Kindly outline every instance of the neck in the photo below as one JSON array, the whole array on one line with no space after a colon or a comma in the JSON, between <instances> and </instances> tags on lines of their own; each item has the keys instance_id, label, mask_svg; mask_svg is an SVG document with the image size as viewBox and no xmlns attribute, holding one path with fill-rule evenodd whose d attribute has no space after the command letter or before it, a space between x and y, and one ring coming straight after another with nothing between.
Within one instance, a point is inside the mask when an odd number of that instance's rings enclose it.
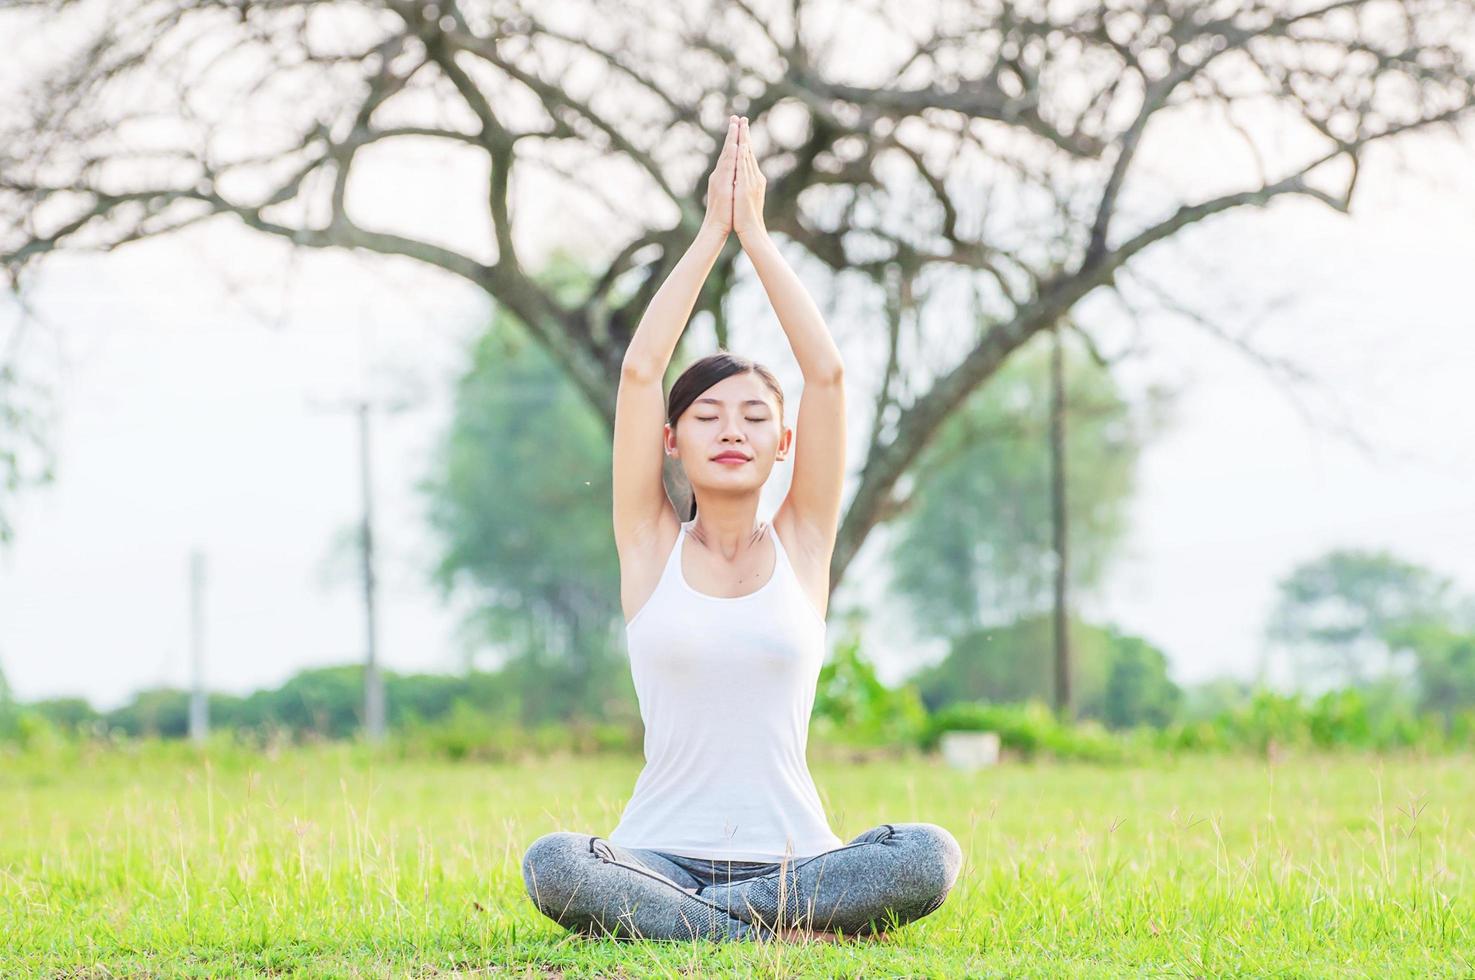
<instances>
[{"instance_id":1,"label":"neck","mask_svg":"<svg viewBox=\"0 0 1475 980\"><path fill-rule=\"evenodd\" d=\"M748 498L727 502L699 502L697 514L691 525L690 532L701 543L710 550L721 553L730 558L743 551L761 538L765 525L758 522L756 516L758 501L756 494Z\"/></svg>"}]
</instances>

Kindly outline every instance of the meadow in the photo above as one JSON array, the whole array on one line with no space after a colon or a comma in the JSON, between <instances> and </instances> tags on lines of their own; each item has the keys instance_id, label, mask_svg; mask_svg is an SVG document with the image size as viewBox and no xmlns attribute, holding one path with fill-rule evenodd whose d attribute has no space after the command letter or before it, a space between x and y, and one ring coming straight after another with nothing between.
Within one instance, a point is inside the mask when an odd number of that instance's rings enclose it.
<instances>
[{"instance_id":1,"label":"meadow","mask_svg":"<svg viewBox=\"0 0 1475 980\"><path fill-rule=\"evenodd\" d=\"M1278 760L1194 754L1140 768L1038 763L961 774L934 762L813 763L834 831L845 840L876 823L926 819L952 830L966 853L962 875L941 910L878 941L831 945L621 942L573 937L535 911L525 894L518 863L528 842L553 828L605 833L615 822L641 763L631 756L570 757L497 764L412 758L348 743L264 752L218 744L202 751L178 743L95 748L81 745L0 757L0 976L132 977L181 976L501 977L664 976L1475 976L1475 769L1469 756L1306 755Z\"/></svg>"}]
</instances>

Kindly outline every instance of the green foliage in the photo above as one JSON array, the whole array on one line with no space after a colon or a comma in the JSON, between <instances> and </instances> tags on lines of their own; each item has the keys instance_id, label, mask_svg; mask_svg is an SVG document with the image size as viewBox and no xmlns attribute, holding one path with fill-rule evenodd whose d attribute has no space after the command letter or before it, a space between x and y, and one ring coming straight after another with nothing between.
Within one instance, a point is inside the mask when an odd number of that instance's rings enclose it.
<instances>
[{"instance_id":1,"label":"green foliage","mask_svg":"<svg viewBox=\"0 0 1475 980\"><path fill-rule=\"evenodd\" d=\"M1021 757L1113 763L1144 760L1154 753L1186 752L1377 751L1465 752L1475 749L1475 707L1427 710L1393 684L1327 692L1315 698L1258 690L1240 699L1237 685L1214 685L1216 702L1196 687L1194 714L1158 728L1150 710L1144 723L1111 731L1092 718L1063 724L1043 702L951 701L929 716L914 684L893 689L879 680L855 633L838 644L819 674L811 732L819 742L843 747L935 750L945 730L997 731L1005 748ZM517 676L517 665L498 672L461 675L386 675L392 750L403 757L506 761L554 753L638 753L644 732L637 711L599 721L584 719L527 723L519 702L519 691L531 678ZM243 696L211 695L212 755L280 746L290 740L350 739L359 734L362 690L360 666L337 666L304 671L278 688ZM59 766L74 765L97 744L177 744L184 760L200 749L186 747L189 695L181 690L157 689L139 693L129 705L100 715L75 698L14 706L0 720L0 750L44 757ZM1161 666L1160 652L1126 641L1123 669L1106 688L1126 687L1132 671ZM1466 648L1457 636L1449 644L1456 653Z\"/></svg>"},{"instance_id":2,"label":"green foliage","mask_svg":"<svg viewBox=\"0 0 1475 980\"><path fill-rule=\"evenodd\" d=\"M859 633L854 633L836 645L831 657L822 667L818 678L812 725L815 733L829 741L863 745L894 744L913 741L927 724L927 711L914 685L907 684L895 689L887 686L877 678L873 664L862 654Z\"/></svg>"},{"instance_id":3,"label":"green foliage","mask_svg":"<svg viewBox=\"0 0 1475 980\"><path fill-rule=\"evenodd\" d=\"M1004 703L1034 700L1053 701L1053 624L1050 615L1035 615L1001 626L973 629L955 638L945 659L918 672L914 679L927 706L934 710L952 702L979 700ZM1072 663L1072 684L1078 717L1100 717L1111 655L1109 635L1104 629L1076 620L1071 623Z\"/></svg>"},{"instance_id":4,"label":"green foliage","mask_svg":"<svg viewBox=\"0 0 1475 980\"><path fill-rule=\"evenodd\" d=\"M1455 598L1451 581L1427 569L1400 559L1388 552L1341 549L1299 566L1279 584L1279 599L1266 627L1267 640L1287 651L1295 682L1299 688L1357 686L1406 676L1414 666L1406 655L1401 657L1396 638L1418 624L1447 624L1453 614Z\"/></svg>"},{"instance_id":5,"label":"green foliage","mask_svg":"<svg viewBox=\"0 0 1475 980\"><path fill-rule=\"evenodd\" d=\"M71 733L60 728L43 713L22 709L15 712L6 733L7 737L19 750L43 757L54 757L66 747Z\"/></svg>"},{"instance_id":6,"label":"green foliage","mask_svg":"<svg viewBox=\"0 0 1475 980\"><path fill-rule=\"evenodd\" d=\"M130 736L182 737L188 733L188 692L175 689L161 688L138 692L129 704L106 715L108 726L117 727Z\"/></svg>"},{"instance_id":7,"label":"green foliage","mask_svg":"<svg viewBox=\"0 0 1475 980\"><path fill-rule=\"evenodd\" d=\"M1183 690L1183 700L1180 716L1186 722L1207 721L1249 701L1255 690L1255 684L1238 678L1221 677L1187 686Z\"/></svg>"},{"instance_id":8,"label":"green foliage","mask_svg":"<svg viewBox=\"0 0 1475 980\"><path fill-rule=\"evenodd\" d=\"M1027 759L1046 754L1055 758L1099 762L1123 762L1133 758L1133 747L1127 739L1113 735L1099 724L1090 721L1064 725L1050 708L1037 700L1023 704L991 704L968 702L952 704L931 716L920 741L921 748L931 750L937 747L945 731L991 731L999 734L1001 745Z\"/></svg>"},{"instance_id":9,"label":"green foliage","mask_svg":"<svg viewBox=\"0 0 1475 980\"><path fill-rule=\"evenodd\" d=\"M949 639L993 623L1029 617L1050 608L1053 576L1052 530L1050 516L1048 336L1011 357L990 381L948 417L913 469L916 482L900 515L892 523L897 531L891 555L894 588L910 605L916 630ZM1074 594L1084 594L1100 582L1124 534L1136 463L1142 446L1162 421L1150 413L1134 413L1106 370L1070 344L1066 345L1068 516L1071 553L1070 584Z\"/></svg>"},{"instance_id":10,"label":"green foliage","mask_svg":"<svg viewBox=\"0 0 1475 980\"><path fill-rule=\"evenodd\" d=\"M1388 641L1393 648L1413 658L1417 665L1418 702L1424 711L1435 712L1451 720L1463 712L1475 709L1475 633L1458 631L1443 623L1419 622L1405 624L1387 630Z\"/></svg>"},{"instance_id":11,"label":"green foliage","mask_svg":"<svg viewBox=\"0 0 1475 980\"><path fill-rule=\"evenodd\" d=\"M1459 724L1429 712L1418 713L1394 685L1370 688L1349 688L1325 692L1314 698L1259 689L1247 700L1210 719L1167 726L1156 741L1161 747L1174 750L1248 750L1260 753L1289 749L1352 750L1464 750L1475 747L1475 739Z\"/></svg>"},{"instance_id":12,"label":"green foliage","mask_svg":"<svg viewBox=\"0 0 1475 980\"><path fill-rule=\"evenodd\" d=\"M421 745L437 744L456 757L492 758L539 746L631 745L630 731L639 729L638 707L617 711L623 693L616 687L603 725L583 722L574 716L566 726L552 721L529 724L524 717L521 693L537 680L523 662L496 672L475 671L465 675L384 673L389 726ZM303 670L277 688L258 690L246 696L210 694L211 731L232 731L249 740L266 743L283 738L302 740L353 739L362 732L363 666L341 665ZM179 739L188 735L189 693L166 688L140 691L128 705L100 714L82 699L60 699L15 707L9 722L0 726L0 737L22 742L52 731L59 737L109 731L134 739ZM522 732L537 729L543 732L530 741ZM557 677L538 675L544 683L557 683Z\"/></svg>"},{"instance_id":13,"label":"green foliage","mask_svg":"<svg viewBox=\"0 0 1475 980\"><path fill-rule=\"evenodd\" d=\"M1030 616L1005 626L976 629L957 637L945 659L915 674L914 680L926 705L933 710L961 700L1009 703L1029 701L1054 702L1053 623L1049 615ZM1075 619L1070 629L1073 703L1076 717L1099 720L1120 728L1146 724L1164 724L1175 718L1183 695L1167 674L1167 655L1143 639Z\"/></svg>"},{"instance_id":14,"label":"green foliage","mask_svg":"<svg viewBox=\"0 0 1475 980\"><path fill-rule=\"evenodd\" d=\"M429 503L427 518L443 544L434 578L446 595L458 588L472 590L480 603L463 627L476 645L496 653L518 682L524 721L531 723L577 715L606 719L635 701L621 644L618 558L609 531L611 487L611 439L605 424L566 375L510 315L500 311L487 331L475 342L469 368L457 384L454 417L430 475L420 486ZM577 292L579 270L560 259L546 276Z\"/></svg>"},{"instance_id":15,"label":"green foliage","mask_svg":"<svg viewBox=\"0 0 1475 980\"><path fill-rule=\"evenodd\" d=\"M1114 733L1091 721L1064 724L1044 703L1000 704L977 702L954 702L931 715L918 742L923 749L934 750L945 730L992 731L999 733L1002 745L1027 759L1042 756L1103 762L1141 761L1154 752L1249 752L1261 755L1289 750L1312 751L1388 751L1465 752L1475 749L1475 708L1447 718L1432 712L1418 712L1391 687L1371 689L1342 689L1311 698L1262 690L1211 718L1177 722L1156 729L1144 727Z\"/></svg>"},{"instance_id":16,"label":"green foliage","mask_svg":"<svg viewBox=\"0 0 1475 980\"><path fill-rule=\"evenodd\" d=\"M1139 637L1123 635L1111 630L1110 664L1103 699L1102 718L1110 727L1125 728L1143 725L1162 727L1177 717L1182 701L1182 691L1167 675L1168 662L1164 653Z\"/></svg>"},{"instance_id":17,"label":"green foliage","mask_svg":"<svg viewBox=\"0 0 1475 980\"><path fill-rule=\"evenodd\" d=\"M608 752L628 754L639 753L643 729L632 725L578 721L567 723L550 722L530 727L490 716L466 701L458 699L445 717L432 721L412 721L393 738L394 751L403 758L443 758L455 761L468 760L511 762L559 753L583 756Z\"/></svg>"},{"instance_id":18,"label":"green foliage","mask_svg":"<svg viewBox=\"0 0 1475 980\"><path fill-rule=\"evenodd\" d=\"M26 704L27 709L45 718L60 729L68 731L76 731L87 728L101 720L102 716L83 698L70 697L49 699Z\"/></svg>"}]
</instances>

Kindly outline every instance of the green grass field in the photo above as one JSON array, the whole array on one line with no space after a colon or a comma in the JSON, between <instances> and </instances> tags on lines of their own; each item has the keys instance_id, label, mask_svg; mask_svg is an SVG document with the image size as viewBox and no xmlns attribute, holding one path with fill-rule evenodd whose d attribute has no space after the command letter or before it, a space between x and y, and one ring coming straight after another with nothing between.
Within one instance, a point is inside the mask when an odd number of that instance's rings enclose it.
<instances>
[{"instance_id":1,"label":"green grass field","mask_svg":"<svg viewBox=\"0 0 1475 980\"><path fill-rule=\"evenodd\" d=\"M837 946L625 942L572 937L536 912L524 894L518 861L529 841L552 828L609 832L639 769L638 759L566 759L516 766L392 760L352 746L291 750L272 758L227 749L205 757L175 746L0 759L0 976L990 976L1475 976L1475 767L1468 756L1428 759L1353 756L1264 761L1194 757L1151 770L1035 765L962 775L936 764L813 765L834 827L845 840L876 823L927 819L951 829L966 852L962 876L941 910L876 942Z\"/></svg>"}]
</instances>

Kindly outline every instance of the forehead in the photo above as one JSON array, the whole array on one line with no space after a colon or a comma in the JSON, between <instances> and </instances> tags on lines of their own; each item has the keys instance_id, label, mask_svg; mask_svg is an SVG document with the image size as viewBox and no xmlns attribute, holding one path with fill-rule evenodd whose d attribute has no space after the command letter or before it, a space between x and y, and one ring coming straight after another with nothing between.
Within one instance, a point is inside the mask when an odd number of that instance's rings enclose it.
<instances>
[{"instance_id":1,"label":"forehead","mask_svg":"<svg viewBox=\"0 0 1475 980\"><path fill-rule=\"evenodd\" d=\"M706 389L694 400L693 405L744 407L759 405L772 408L774 404L773 391L757 376L750 371L730 376Z\"/></svg>"}]
</instances>

